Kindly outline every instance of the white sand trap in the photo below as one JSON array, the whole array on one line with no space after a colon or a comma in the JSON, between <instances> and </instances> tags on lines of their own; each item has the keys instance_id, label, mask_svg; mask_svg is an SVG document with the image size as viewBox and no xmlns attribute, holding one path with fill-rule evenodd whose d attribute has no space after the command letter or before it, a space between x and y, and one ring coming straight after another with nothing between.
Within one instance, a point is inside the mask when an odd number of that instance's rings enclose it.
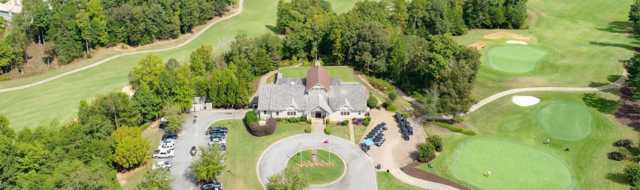
<instances>
[{"instance_id":1,"label":"white sand trap","mask_svg":"<svg viewBox=\"0 0 640 190\"><path fill-rule=\"evenodd\" d=\"M517 105L519 106L526 107L535 105L539 103L540 101L540 99L536 97L530 96L512 96L512 102Z\"/></svg>"},{"instance_id":2,"label":"white sand trap","mask_svg":"<svg viewBox=\"0 0 640 190\"><path fill-rule=\"evenodd\" d=\"M514 40L509 40L505 42L508 44L515 44L524 45L528 45L528 43L524 41Z\"/></svg>"},{"instance_id":3,"label":"white sand trap","mask_svg":"<svg viewBox=\"0 0 640 190\"><path fill-rule=\"evenodd\" d=\"M132 96L135 94L135 89L134 91L131 85L125 85L127 86L123 87L121 91L131 97Z\"/></svg>"}]
</instances>

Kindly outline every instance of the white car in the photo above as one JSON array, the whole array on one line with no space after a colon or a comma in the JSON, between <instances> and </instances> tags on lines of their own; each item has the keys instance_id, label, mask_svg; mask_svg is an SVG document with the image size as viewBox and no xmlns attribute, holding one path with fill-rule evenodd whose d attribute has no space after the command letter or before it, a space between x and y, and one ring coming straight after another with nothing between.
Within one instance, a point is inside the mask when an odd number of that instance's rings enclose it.
<instances>
[{"instance_id":1,"label":"white car","mask_svg":"<svg viewBox=\"0 0 640 190\"><path fill-rule=\"evenodd\" d=\"M157 149L162 150L171 150L175 149L175 144L173 144L161 143L158 147Z\"/></svg>"},{"instance_id":2,"label":"white car","mask_svg":"<svg viewBox=\"0 0 640 190\"><path fill-rule=\"evenodd\" d=\"M172 149L168 150L156 150L153 155L153 158L173 158L175 155L175 151Z\"/></svg>"},{"instance_id":3,"label":"white car","mask_svg":"<svg viewBox=\"0 0 640 190\"><path fill-rule=\"evenodd\" d=\"M164 160L166 161L158 161L155 165L154 164L152 169L159 169L157 168L166 169L170 169L172 166L172 162L168 160Z\"/></svg>"}]
</instances>

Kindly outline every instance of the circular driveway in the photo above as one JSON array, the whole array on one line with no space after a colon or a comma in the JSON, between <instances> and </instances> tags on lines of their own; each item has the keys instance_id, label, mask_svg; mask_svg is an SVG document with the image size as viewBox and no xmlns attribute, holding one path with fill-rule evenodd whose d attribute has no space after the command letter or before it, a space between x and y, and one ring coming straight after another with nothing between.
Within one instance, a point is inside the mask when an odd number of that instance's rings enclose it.
<instances>
[{"instance_id":1,"label":"circular driveway","mask_svg":"<svg viewBox=\"0 0 640 190\"><path fill-rule=\"evenodd\" d=\"M283 171L286 167L289 159L298 152L311 149L323 149L337 154L346 163L346 169L344 177L332 184L319 186L313 185L307 188L313 190L377 190L377 184L376 175L373 162L368 156L352 143L344 139L333 136L321 134L301 134L282 139L268 147L262 154L258 161L257 171L260 181L264 186L268 182L268 178Z\"/></svg>"}]
</instances>

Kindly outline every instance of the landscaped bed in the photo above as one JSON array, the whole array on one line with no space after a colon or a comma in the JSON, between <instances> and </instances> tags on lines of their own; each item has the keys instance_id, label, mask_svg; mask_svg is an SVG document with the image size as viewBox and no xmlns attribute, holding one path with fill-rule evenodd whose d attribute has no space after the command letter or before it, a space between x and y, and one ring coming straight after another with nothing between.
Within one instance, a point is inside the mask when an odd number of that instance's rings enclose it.
<instances>
[{"instance_id":1,"label":"landscaped bed","mask_svg":"<svg viewBox=\"0 0 640 190\"><path fill-rule=\"evenodd\" d=\"M344 173L345 169L345 165L341 158L334 154L330 152L322 150L316 150L316 160L312 159L313 150L306 150L298 153L291 157L288 163L287 167L292 168L299 169L303 176L307 178L310 184L325 184L333 182L339 179Z\"/></svg>"},{"instance_id":2,"label":"landscaped bed","mask_svg":"<svg viewBox=\"0 0 640 190\"><path fill-rule=\"evenodd\" d=\"M477 135L467 135L452 132L439 127L426 127L427 133L431 135L438 134L444 138L444 150L430 165L422 164L420 169L440 175L467 185L475 189L499 190L504 189L591 189L595 190L606 189L623 189L627 188L616 176L620 175L626 162L607 160L607 153L616 149L610 145L620 138L635 138L636 133L630 128L619 126L611 115L603 114L595 108L586 106L582 99L583 94L540 93L536 94L524 94L540 97L541 103L528 107L521 107L513 104L509 98L503 98L469 115L464 123L465 127L475 131ZM553 130L545 129L553 125Z\"/></svg>"}]
</instances>

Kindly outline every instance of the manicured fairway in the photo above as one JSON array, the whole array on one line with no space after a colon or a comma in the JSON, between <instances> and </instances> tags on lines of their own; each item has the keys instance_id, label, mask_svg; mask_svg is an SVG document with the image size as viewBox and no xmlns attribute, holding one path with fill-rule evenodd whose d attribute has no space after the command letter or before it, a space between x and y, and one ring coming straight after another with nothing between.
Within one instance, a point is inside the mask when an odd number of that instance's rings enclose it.
<instances>
[{"instance_id":1,"label":"manicured fairway","mask_svg":"<svg viewBox=\"0 0 640 190\"><path fill-rule=\"evenodd\" d=\"M537 64L543 59L546 54L544 50L526 45L506 44L508 45L502 45L490 48L487 52L485 57L487 63L493 68L499 71L510 73L524 73L532 71L535 69Z\"/></svg>"},{"instance_id":2,"label":"manicured fairway","mask_svg":"<svg viewBox=\"0 0 640 190\"><path fill-rule=\"evenodd\" d=\"M528 146L505 140L489 138L473 138L467 140L458 146L455 151L450 166L450 171L455 178L464 181L478 189L491 190L535 190L542 189L565 190L572 189L573 185L573 178L564 161L544 151L537 150Z\"/></svg>"},{"instance_id":3,"label":"manicured fairway","mask_svg":"<svg viewBox=\"0 0 640 190\"><path fill-rule=\"evenodd\" d=\"M38 86L12 92L0 93L0 113L8 117L12 127L19 129L28 127L32 128L55 120L63 122L72 119L76 114L80 100L90 100L98 95L120 90L127 84L129 72L144 55L134 55L119 58L90 69L47 83ZM185 61L191 52L202 45L212 45L216 53L222 53L237 34L245 33L251 37L270 32L268 26L275 25L276 17L276 10L278 1L270 0L246 0L244 10L240 15L219 23L209 29L189 44L180 48L158 53L163 59L175 58L180 61ZM340 2L333 8L339 12L343 12L351 8L355 0L329 0L329 2ZM20 84L20 81L11 81L10 84ZM32 81L31 77L20 80ZM38 75L34 78L43 78Z\"/></svg>"},{"instance_id":4,"label":"manicured fairway","mask_svg":"<svg viewBox=\"0 0 640 190\"><path fill-rule=\"evenodd\" d=\"M585 105L569 101L552 101L537 111L535 116L538 126L544 129L545 132L553 138L563 140L572 141L581 140L590 134L592 130L592 118L591 113Z\"/></svg>"},{"instance_id":5,"label":"manicured fairway","mask_svg":"<svg viewBox=\"0 0 640 190\"><path fill-rule=\"evenodd\" d=\"M327 67L323 67L328 71L331 76L331 77L339 79L342 81L347 82L355 82L356 78L353 72L353 69L349 67L343 66L325 66ZM283 75L285 77L300 78L304 78L309 68L308 66L303 66L299 67L289 67L281 69L280 71Z\"/></svg>"},{"instance_id":6,"label":"manicured fairway","mask_svg":"<svg viewBox=\"0 0 640 190\"><path fill-rule=\"evenodd\" d=\"M300 169L304 176L308 179L310 184L324 184L332 182L338 179L343 175L344 171L344 162L336 155L330 152L322 150L317 150L317 161L328 164L328 165L309 166L309 164L313 164L312 161L312 151L308 150L309 151L302 151L291 157L288 163L288 168L293 168Z\"/></svg>"}]
</instances>

